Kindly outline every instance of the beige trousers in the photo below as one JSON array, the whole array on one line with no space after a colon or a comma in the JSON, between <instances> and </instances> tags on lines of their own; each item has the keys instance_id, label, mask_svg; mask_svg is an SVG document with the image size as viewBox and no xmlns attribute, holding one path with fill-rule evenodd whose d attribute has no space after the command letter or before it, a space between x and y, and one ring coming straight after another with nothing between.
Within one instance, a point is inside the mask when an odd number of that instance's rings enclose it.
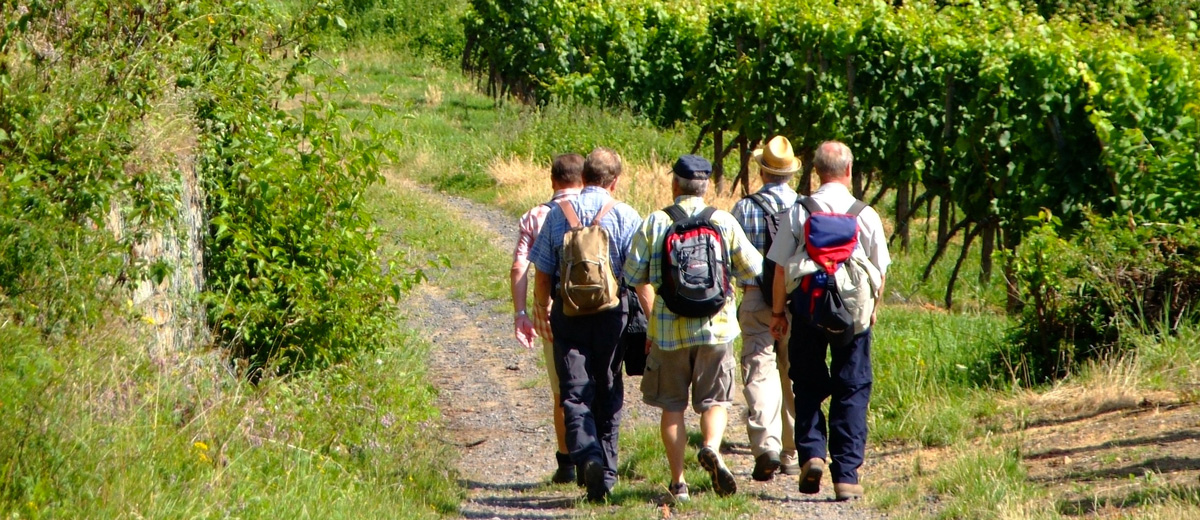
<instances>
[{"instance_id":1,"label":"beige trousers","mask_svg":"<svg viewBox=\"0 0 1200 520\"><path fill-rule=\"evenodd\" d=\"M738 313L742 336L741 368L744 384L743 392L747 403L746 422L751 451L755 457L771 450L786 457L793 457L796 451L794 438L795 410L794 394L788 374L788 339L786 335L777 345L770 331L772 308L763 298L761 291L756 286L747 286Z\"/></svg>"}]
</instances>

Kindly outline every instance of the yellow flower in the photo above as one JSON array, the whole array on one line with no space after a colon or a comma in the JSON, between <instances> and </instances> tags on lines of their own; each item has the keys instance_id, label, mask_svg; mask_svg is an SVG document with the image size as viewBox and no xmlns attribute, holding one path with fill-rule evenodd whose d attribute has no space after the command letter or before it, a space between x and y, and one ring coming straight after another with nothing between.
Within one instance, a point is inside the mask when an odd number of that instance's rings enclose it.
<instances>
[{"instance_id":1,"label":"yellow flower","mask_svg":"<svg viewBox=\"0 0 1200 520\"><path fill-rule=\"evenodd\" d=\"M214 18L210 15L208 17L207 15L207 20L210 25L214 24L215 22Z\"/></svg>"},{"instance_id":2,"label":"yellow flower","mask_svg":"<svg viewBox=\"0 0 1200 520\"><path fill-rule=\"evenodd\" d=\"M202 451L206 451L209 449L206 443L205 443L201 441L197 441L192 445L196 448Z\"/></svg>"}]
</instances>

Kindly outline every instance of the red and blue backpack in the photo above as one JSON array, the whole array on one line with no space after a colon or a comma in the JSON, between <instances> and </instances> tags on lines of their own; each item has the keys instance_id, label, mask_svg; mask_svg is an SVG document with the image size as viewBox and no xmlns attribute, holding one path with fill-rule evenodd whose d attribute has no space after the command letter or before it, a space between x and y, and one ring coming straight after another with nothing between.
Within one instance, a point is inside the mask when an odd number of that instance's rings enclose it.
<instances>
[{"instance_id":1,"label":"red and blue backpack","mask_svg":"<svg viewBox=\"0 0 1200 520\"><path fill-rule=\"evenodd\" d=\"M850 257L858 245L859 215L867 205L857 199L846 213L825 212L809 197L802 197L799 202L809 214L804 226L804 246L808 255L821 269L803 277L791 296L791 305L794 318L808 324L821 331L831 344L838 346L850 343L853 339L855 328L853 314L846 306L836 283L836 274Z\"/></svg>"}]
</instances>

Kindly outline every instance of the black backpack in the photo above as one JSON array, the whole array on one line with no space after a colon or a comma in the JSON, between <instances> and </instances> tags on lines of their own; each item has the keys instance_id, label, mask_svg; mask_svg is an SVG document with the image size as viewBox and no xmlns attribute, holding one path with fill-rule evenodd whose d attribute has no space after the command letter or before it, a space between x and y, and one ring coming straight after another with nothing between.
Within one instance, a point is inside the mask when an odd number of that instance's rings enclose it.
<instances>
[{"instance_id":1,"label":"black backpack","mask_svg":"<svg viewBox=\"0 0 1200 520\"><path fill-rule=\"evenodd\" d=\"M786 217L790 208L784 208L773 212L768 207L766 193L755 193L746 197L763 212L767 233L765 244L762 252L763 260L763 267L762 274L756 279L765 302L769 305L773 305L773 288L777 263L766 258L772 246L774 237L780 225ZM782 201L772 196L778 206L782 206Z\"/></svg>"},{"instance_id":2,"label":"black backpack","mask_svg":"<svg viewBox=\"0 0 1200 520\"><path fill-rule=\"evenodd\" d=\"M732 295L724 238L710 220L716 209L708 206L696 216L688 216L680 205L672 205L664 210L673 221L664 238L662 268L662 284L657 290L667 308L676 315L687 317L711 317L721 310Z\"/></svg>"}]
</instances>

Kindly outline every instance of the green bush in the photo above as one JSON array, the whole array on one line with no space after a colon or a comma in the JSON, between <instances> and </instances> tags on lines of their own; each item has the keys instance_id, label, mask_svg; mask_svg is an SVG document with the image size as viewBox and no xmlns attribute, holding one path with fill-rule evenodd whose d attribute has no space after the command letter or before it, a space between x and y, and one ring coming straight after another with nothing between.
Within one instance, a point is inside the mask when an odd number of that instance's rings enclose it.
<instances>
[{"instance_id":1,"label":"green bush","mask_svg":"<svg viewBox=\"0 0 1200 520\"><path fill-rule=\"evenodd\" d=\"M923 205L939 207L937 247L931 266L953 245L960 259L949 279L945 305L952 306L952 292L962 263L979 242L980 271L989 278L994 250L1019 246L1030 223L1025 219L1048 207L1072 230L1085 222L1085 210L1163 221L1200 216L1196 172L1200 167L1200 97L1196 49L1172 35L1152 31L1142 35L1066 17L1045 18L1023 10L1018 2L960 2L940 7L930 2L839 1L663 2L656 0L472 0L473 10L465 22L469 50L465 66L485 76L496 95L511 94L541 102L563 97L630 107L663 124L691 121L712 138L713 154L719 163L735 150L746 161L753 146L776 134L786 135L803 156L828 139L845 140L855 152L855 195L893 191L897 232L902 249L910 240L909 224Z\"/></svg>"},{"instance_id":2,"label":"green bush","mask_svg":"<svg viewBox=\"0 0 1200 520\"><path fill-rule=\"evenodd\" d=\"M98 316L97 296L108 297L121 282L144 277L144 266L132 259L131 248L145 233L166 220L175 200L165 181L171 172L156 171L144 164L155 160L138 149L141 124L163 86L165 73L153 56L169 52L170 43L162 39L182 22L181 13L173 9L151 10L125 3L51 1L29 3L0 2L0 311L8 310L16 322L35 326L45 333L60 333ZM131 224L131 232L118 236L104 227L114 217Z\"/></svg>"},{"instance_id":3,"label":"green bush","mask_svg":"<svg viewBox=\"0 0 1200 520\"><path fill-rule=\"evenodd\" d=\"M1149 223L1137 224L1129 218L1093 219L1071 237L1059 237L1057 219L1044 213L1040 225L1012 256L1015 277L1023 304L1020 324L1009 334L1013 349L1006 363L1019 368L1033 382L1061 376L1082 362L1119 352L1128 342L1122 341L1126 332L1171 334L1200 308L1200 225L1194 219L1171 224Z\"/></svg>"},{"instance_id":4,"label":"green bush","mask_svg":"<svg viewBox=\"0 0 1200 520\"><path fill-rule=\"evenodd\" d=\"M129 282L162 280L174 266L140 260L135 246L151 233L168 232L176 224L181 164L193 165L206 195L205 298L218 341L256 368L274 363L281 370L328 366L361 349L371 349L389 318L389 301L413 280L380 258L371 219L363 208L362 192L380 179L381 139L367 124L345 118L325 96L339 85L307 72L318 41L339 23L333 6L318 4L289 17L263 4L199 1L146 7L127 3L61 0L0 8L0 239L0 307L18 323L36 326L45 333L61 332L96 319L109 300L123 301ZM153 129L155 117L185 122ZM175 142L158 136L178 131L187 134Z\"/></svg>"},{"instance_id":5,"label":"green bush","mask_svg":"<svg viewBox=\"0 0 1200 520\"><path fill-rule=\"evenodd\" d=\"M391 322L389 297L396 297L413 280L394 270L385 276L373 222L364 207L363 193L369 185L380 181L379 167L383 152L382 139L364 121L347 119L325 95L338 84L306 73L315 46L301 42L280 71L278 51L262 42L306 41L307 36L319 33L337 17L330 12L310 11L284 25L271 24L271 14L243 3L210 14L209 21L191 36L197 44L188 48L186 77L195 82L195 116L200 128L198 166L208 199L208 235L205 246L206 302L219 339L255 370L271 365L280 370L318 368L339 362L359 350L376 348L376 339ZM288 111L267 100L292 99L294 107ZM302 87L302 79L313 86Z\"/></svg>"}]
</instances>

